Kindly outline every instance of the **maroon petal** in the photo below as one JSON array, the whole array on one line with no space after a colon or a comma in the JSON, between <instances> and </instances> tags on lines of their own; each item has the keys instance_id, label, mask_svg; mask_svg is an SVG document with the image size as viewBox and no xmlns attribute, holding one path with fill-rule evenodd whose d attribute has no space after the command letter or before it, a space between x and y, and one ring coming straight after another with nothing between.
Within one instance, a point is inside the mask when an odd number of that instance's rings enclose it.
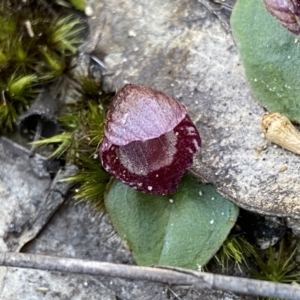
<instances>
[{"instance_id":1,"label":"maroon petal","mask_svg":"<svg viewBox=\"0 0 300 300\"><path fill-rule=\"evenodd\" d=\"M285 28L294 33L299 35L300 33L300 0L264 0L265 5L267 9Z\"/></svg>"},{"instance_id":2,"label":"maroon petal","mask_svg":"<svg viewBox=\"0 0 300 300\"><path fill-rule=\"evenodd\" d=\"M145 141L134 141L124 146L112 145L105 136L100 147L100 155L103 166L107 171L126 184L140 191L157 194L171 194L175 192L180 181L186 170L192 165L194 156L200 146L201 142L199 134L195 126L187 115L184 119L172 130L156 138Z\"/></svg>"},{"instance_id":3,"label":"maroon petal","mask_svg":"<svg viewBox=\"0 0 300 300\"><path fill-rule=\"evenodd\" d=\"M120 146L122 146L134 141L143 141L156 138L171 130L183 120L187 112L185 107L174 99L163 93L146 87L139 86L132 84L128 84L121 89L115 97L111 107L107 114L107 120L105 130L105 136L111 143Z\"/></svg>"}]
</instances>

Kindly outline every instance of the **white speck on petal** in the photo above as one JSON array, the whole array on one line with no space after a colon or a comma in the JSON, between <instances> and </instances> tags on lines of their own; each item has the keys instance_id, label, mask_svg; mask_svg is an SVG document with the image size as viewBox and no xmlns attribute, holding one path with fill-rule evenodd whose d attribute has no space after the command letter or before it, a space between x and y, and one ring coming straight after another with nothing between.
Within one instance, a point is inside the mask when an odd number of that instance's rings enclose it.
<instances>
[{"instance_id":1,"label":"white speck on petal","mask_svg":"<svg viewBox=\"0 0 300 300\"><path fill-rule=\"evenodd\" d=\"M194 152L191 148L187 148L187 150L190 154L194 154Z\"/></svg>"},{"instance_id":2,"label":"white speck on petal","mask_svg":"<svg viewBox=\"0 0 300 300\"><path fill-rule=\"evenodd\" d=\"M152 186L149 186L147 187L150 192L152 190Z\"/></svg>"},{"instance_id":3,"label":"white speck on petal","mask_svg":"<svg viewBox=\"0 0 300 300\"><path fill-rule=\"evenodd\" d=\"M122 124L125 124L127 121L129 114L127 113L125 113L122 117L120 121Z\"/></svg>"},{"instance_id":4,"label":"white speck on petal","mask_svg":"<svg viewBox=\"0 0 300 300\"><path fill-rule=\"evenodd\" d=\"M194 145L196 150L198 150L200 147L198 141L196 139L192 139L194 140L192 141Z\"/></svg>"},{"instance_id":5,"label":"white speck on petal","mask_svg":"<svg viewBox=\"0 0 300 300\"><path fill-rule=\"evenodd\" d=\"M187 134L188 136L192 136L195 135L196 131L195 128L191 126L187 126L186 128L187 130Z\"/></svg>"}]
</instances>

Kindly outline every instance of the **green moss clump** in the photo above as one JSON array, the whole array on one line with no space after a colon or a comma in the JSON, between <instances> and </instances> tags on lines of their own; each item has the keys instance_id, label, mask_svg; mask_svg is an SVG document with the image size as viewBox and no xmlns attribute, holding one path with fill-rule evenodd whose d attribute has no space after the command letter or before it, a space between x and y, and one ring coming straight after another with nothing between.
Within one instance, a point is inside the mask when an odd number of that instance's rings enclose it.
<instances>
[{"instance_id":1,"label":"green moss clump","mask_svg":"<svg viewBox=\"0 0 300 300\"><path fill-rule=\"evenodd\" d=\"M60 13L56 12L53 6L44 1L36 1L32 0L22 1L13 0L13 1L4 0L0 5L0 70L1 74L0 83L0 133L4 133L13 130L18 117L22 112L28 108L31 102L41 90L44 85L54 81L64 74L68 68L69 62L69 58L78 52L78 47L82 41L81 34L84 29L84 24L81 18L75 16L67 9L60 10Z\"/></svg>"},{"instance_id":2,"label":"green moss clump","mask_svg":"<svg viewBox=\"0 0 300 300\"><path fill-rule=\"evenodd\" d=\"M256 263L259 269L258 271L252 273L253 277L257 279L285 283L300 282L300 264L296 257L299 247L299 243L287 242L288 238L286 237L281 239L279 243L273 246L266 250L258 252L255 256Z\"/></svg>"},{"instance_id":3,"label":"green moss clump","mask_svg":"<svg viewBox=\"0 0 300 300\"><path fill-rule=\"evenodd\" d=\"M88 76L80 76L76 81L78 90L76 102L65 107L65 111L59 120L64 132L60 134L47 139L40 140L33 143L36 146L46 146L50 144L55 144L56 148L49 157L49 159L59 158L65 160L67 164L75 164L79 169L76 175L64 180L66 181L73 182L75 186L75 199L81 201L88 201L94 205L100 212L103 208L103 197L106 187L109 182L111 176L104 170L100 162L98 151L99 145L103 137L105 122L105 114L108 104L112 98L111 94L102 91L101 82L97 83L94 79Z\"/></svg>"}]
</instances>

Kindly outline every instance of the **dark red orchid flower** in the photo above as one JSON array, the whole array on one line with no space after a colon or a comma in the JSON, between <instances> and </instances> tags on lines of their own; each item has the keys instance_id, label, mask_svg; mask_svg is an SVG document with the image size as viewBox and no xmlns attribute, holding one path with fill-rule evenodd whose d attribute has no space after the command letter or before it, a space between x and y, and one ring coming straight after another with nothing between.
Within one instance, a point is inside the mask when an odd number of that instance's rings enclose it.
<instances>
[{"instance_id":1,"label":"dark red orchid flower","mask_svg":"<svg viewBox=\"0 0 300 300\"><path fill-rule=\"evenodd\" d=\"M164 93L148 88L132 84L128 84L122 88L115 97L107 115L104 137L100 146L100 155L103 166L107 171L126 184L140 191L157 194L171 194L175 192L180 181L186 170L192 165L194 156L201 144L200 136L195 126L187 114L186 107Z\"/></svg>"},{"instance_id":2,"label":"dark red orchid flower","mask_svg":"<svg viewBox=\"0 0 300 300\"><path fill-rule=\"evenodd\" d=\"M300 34L300 0L263 0L267 9L285 28L294 33L298 35Z\"/></svg>"}]
</instances>

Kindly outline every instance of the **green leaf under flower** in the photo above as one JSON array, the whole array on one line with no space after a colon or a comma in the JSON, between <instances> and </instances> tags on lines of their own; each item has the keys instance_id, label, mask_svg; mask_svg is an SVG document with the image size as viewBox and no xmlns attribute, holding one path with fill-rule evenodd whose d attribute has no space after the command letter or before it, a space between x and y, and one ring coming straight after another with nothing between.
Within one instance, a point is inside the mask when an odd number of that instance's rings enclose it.
<instances>
[{"instance_id":1,"label":"green leaf under flower","mask_svg":"<svg viewBox=\"0 0 300 300\"><path fill-rule=\"evenodd\" d=\"M180 184L177 192L171 196L150 195L139 192L116 180L112 185L105 198L105 206L118 233L128 244L132 251L137 263L141 265L164 265L197 269L208 262L221 246L236 221L238 214L238 207L225 199L217 193L215 187L198 182L191 175L186 175Z\"/></svg>"}]
</instances>

